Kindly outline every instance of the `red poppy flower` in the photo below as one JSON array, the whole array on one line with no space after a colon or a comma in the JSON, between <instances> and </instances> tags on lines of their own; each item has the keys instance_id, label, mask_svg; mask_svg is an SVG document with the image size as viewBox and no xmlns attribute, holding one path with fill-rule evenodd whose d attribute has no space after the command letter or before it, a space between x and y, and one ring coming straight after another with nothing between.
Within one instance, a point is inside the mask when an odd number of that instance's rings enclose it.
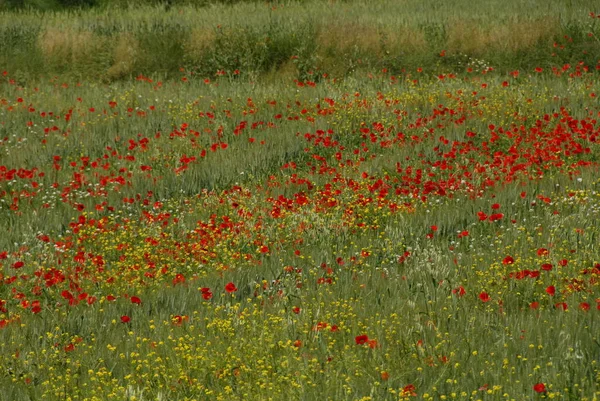
<instances>
[{"instance_id":1,"label":"red poppy flower","mask_svg":"<svg viewBox=\"0 0 600 401\"><path fill-rule=\"evenodd\" d=\"M366 335L360 335L355 337L355 341L357 345L361 345L366 343L369 341L369 337Z\"/></svg>"},{"instance_id":2,"label":"red poppy flower","mask_svg":"<svg viewBox=\"0 0 600 401\"><path fill-rule=\"evenodd\" d=\"M490 207L494 210L496 210L500 208L500 204L496 203L494 204Z\"/></svg>"},{"instance_id":3,"label":"red poppy flower","mask_svg":"<svg viewBox=\"0 0 600 401\"><path fill-rule=\"evenodd\" d=\"M549 254L549 253L548 249L544 248L539 248L537 251L537 255L540 256L545 256Z\"/></svg>"},{"instance_id":4,"label":"red poppy flower","mask_svg":"<svg viewBox=\"0 0 600 401\"><path fill-rule=\"evenodd\" d=\"M545 384L543 383L538 383L533 386L533 390L538 393L542 393L546 392Z\"/></svg>"},{"instance_id":5,"label":"red poppy flower","mask_svg":"<svg viewBox=\"0 0 600 401\"><path fill-rule=\"evenodd\" d=\"M238 290L234 283L230 282L226 284L225 289L228 293L232 293L237 291Z\"/></svg>"},{"instance_id":6,"label":"red poppy flower","mask_svg":"<svg viewBox=\"0 0 600 401\"><path fill-rule=\"evenodd\" d=\"M319 331L327 328L328 326L329 325L325 322L319 322L313 327L313 331Z\"/></svg>"},{"instance_id":7,"label":"red poppy flower","mask_svg":"<svg viewBox=\"0 0 600 401\"><path fill-rule=\"evenodd\" d=\"M18 269L23 267L24 266L24 262L20 261L15 262L12 266L14 269Z\"/></svg>"},{"instance_id":8,"label":"red poppy flower","mask_svg":"<svg viewBox=\"0 0 600 401\"><path fill-rule=\"evenodd\" d=\"M489 221L495 222L493 221L496 221L501 220L504 216L504 214L502 213L495 213L491 215L490 214Z\"/></svg>"},{"instance_id":9,"label":"red poppy flower","mask_svg":"<svg viewBox=\"0 0 600 401\"><path fill-rule=\"evenodd\" d=\"M505 265L514 264L514 259L513 257L509 255L504 258L502 263Z\"/></svg>"},{"instance_id":10,"label":"red poppy flower","mask_svg":"<svg viewBox=\"0 0 600 401\"><path fill-rule=\"evenodd\" d=\"M302 309L298 307L294 307L293 310L293 311L295 314L299 314L301 310Z\"/></svg>"},{"instance_id":11,"label":"red poppy flower","mask_svg":"<svg viewBox=\"0 0 600 401\"><path fill-rule=\"evenodd\" d=\"M558 264L563 267L567 265L568 263L569 262L565 259L563 259L559 261Z\"/></svg>"},{"instance_id":12,"label":"red poppy flower","mask_svg":"<svg viewBox=\"0 0 600 401\"><path fill-rule=\"evenodd\" d=\"M141 300L140 298L136 296L132 296L130 299L131 302L135 304L139 305L141 304Z\"/></svg>"},{"instance_id":13,"label":"red poppy flower","mask_svg":"<svg viewBox=\"0 0 600 401\"><path fill-rule=\"evenodd\" d=\"M121 315L121 319L120 317L122 323L127 323L131 321L129 320L131 320L129 316L125 315L123 315L122 317Z\"/></svg>"},{"instance_id":14,"label":"red poppy flower","mask_svg":"<svg viewBox=\"0 0 600 401\"><path fill-rule=\"evenodd\" d=\"M583 302L579 304L579 308L584 311L588 311L590 308L590 304L586 302Z\"/></svg>"},{"instance_id":15,"label":"red poppy flower","mask_svg":"<svg viewBox=\"0 0 600 401\"><path fill-rule=\"evenodd\" d=\"M175 315L172 319L172 324L176 326L180 326L185 322L189 320L189 317L186 315Z\"/></svg>"},{"instance_id":16,"label":"red poppy flower","mask_svg":"<svg viewBox=\"0 0 600 401\"><path fill-rule=\"evenodd\" d=\"M564 311L568 310L568 307L567 303L563 302L559 303L557 303L553 306L558 309L562 309Z\"/></svg>"},{"instance_id":17,"label":"red poppy flower","mask_svg":"<svg viewBox=\"0 0 600 401\"><path fill-rule=\"evenodd\" d=\"M551 285L552 286L548 286L545 290L548 295L553 296L554 296L556 291L555 286Z\"/></svg>"},{"instance_id":18,"label":"red poppy flower","mask_svg":"<svg viewBox=\"0 0 600 401\"><path fill-rule=\"evenodd\" d=\"M483 302L485 303L491 300L491 298L488 293L482 291L479 295L479 299Z\"/></svg>"},{"instance_id":19,"label":"red poppy flower","mask_svg":"<svg viewBox=\"0 0 600 401\"><path fill-rule=\"evenodd\" d=\"M211 299L213 295L209 287L204 287L200 289L203 299L205 300L209 300Z\"/></svg>"},{"instance_id":20,"label":"red poppy flower","mask_svg":"<svg viewBox=\"0 0 600 401\"><path fill-rule=\"evenodd\" d=\"M459 287L452 290L452 293L458 295L460 297L464 296L466 293L466 292L463 286L459 286Z\"/></svg>"},{"instance_id":21,"label":"red poppy flower","mask_svg":"<svg viewBox=\"0 0 600 401\"><path fill-rule=\"evenodd\" d=\"M186 280L184 275L180 273L178 273L173 279L172 281L173 285L181 284L185 283Z\"/></svg>"},{"instance_id":22,"label":"red poppy flower","mask_svg":"<svg viewBox=\"0 0 600 401\"><path fill-rule=\"evenodd\" d=\"M544 263L546 264L542 264L541 269L547 271L551 271L553 267L552 264L548 263Z\"/></svg>"},{"instance_id":23,"label":"red poppy flower","mask_svg":"<svg viewBox=\"0 0 600 401\"><path fill-rule=\"evenodd\" d=\"M408 395L415 397L417 396L416 392L416 388L413 384L409 384L405 386L404 387L402 391L401 396L410 396Z\"/></svg>"},{"instance_id":24,"label":"red poppy flower","mask_svg":"<svg viewBox=\"0 0 600 401\"><path fill-rule=\"evenodd\" d=\"M535 301L531 303L530 306L531 309L535 309L534 310L539 308L539 302Z\"/></svg>"},{"instance_id":25,"label":"red poppy flower","mask_svg":"<svg viewBox=\"0 0 600 401\"><path fill-rule=\"evenodd\" d=\"M32 313L36 314L40 312L41 312L41 305L39 300L36 300L31 303L31 309Z\"/></svg>"}]
</instances>

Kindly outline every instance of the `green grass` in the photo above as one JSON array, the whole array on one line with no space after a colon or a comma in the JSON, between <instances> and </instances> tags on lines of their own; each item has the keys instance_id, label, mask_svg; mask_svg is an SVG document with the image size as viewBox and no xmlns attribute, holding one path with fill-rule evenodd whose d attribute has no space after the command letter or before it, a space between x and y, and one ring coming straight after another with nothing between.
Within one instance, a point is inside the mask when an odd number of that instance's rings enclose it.
<instances>
[{"instance_id":1,"label":"green grass","mask_svg":"<svg viewBox=\"0 0 600 401\"><path fill-rule=\"evenodd\" d=\"M386 69L395 74L421 67L432 74L485 65L507 72L515 68L525 69L580 62L595 66L600 47L598 18L590 18L590 12L598 12L587 0L536 2L518 0L481 2L455 1L450 8L434 1L412 1L328 2L323 1L272 3L257 2L213 5L204 9L182 5L165 10L162 6L141 5L129 8L108 7L59 12L27 11L0 11L0 64L17 79L29 82L33 79L58 75L80 80L111 81L143 75L176 77L181 67L203 78L213 78L219 71L234 79L240 76L255 79L260 76L270 79L278 77L316 80L323 75L343 77L353 73Z\"/></svg>"}]
</instances>

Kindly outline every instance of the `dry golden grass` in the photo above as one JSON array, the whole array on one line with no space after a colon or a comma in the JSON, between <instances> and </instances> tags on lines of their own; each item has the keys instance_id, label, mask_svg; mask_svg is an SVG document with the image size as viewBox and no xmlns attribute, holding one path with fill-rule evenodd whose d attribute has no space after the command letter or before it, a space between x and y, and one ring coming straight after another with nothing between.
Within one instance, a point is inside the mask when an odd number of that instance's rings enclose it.
<instances>
[{"instance_id":1,"label":"dry golden grass","mask_svg":"<svg viewBox=\"0 0 600 401\"><path fill-rule=\"evenodd\" d=\"M392 54L397 54L421 52L426 52L429 48L425 35L420 29L412 27L403 26L396 29L387 28L381 32L384 50Z\"/></svg>"},{"instance_id":2,"label":"dry golden grass","mask_svg":"<svg viewBox=\"0 0 600 401\"><path fill-rule=\"evenodd\" d=\"M79 31L71 29L63 30L55 28L49 28L38 36L38 45L44 57L45 61L58 68L67 67L81 67L91 63L94 57L104 47L104 39L94 33L87 31Z\"/></svg>"},{"instance_id":3,"label":"dry golden grass","mask_svg":"<svg viewBox=\"0 0 600 401\"><path fill-rule=\"evenodd\" d=\"M271 70L266 76L267 80L272 80L274 81L278 79L282 81L289 81L298 78L299 71L296 65L292 60L288 60L280 65L279 68Z\"/></svg>"},{"instance_id":4,"label":"dry golden grass","mask_svg":"<svg viewBox=\"0 0 600 401\"><path fill-rule=\"evenodd\" d=\"M486 30L473 21L464 21L460 20L449 24L447 31L447 50L454 52L458 52L470 55L478 56L488 50L490 43L490 35Z\"/></svg>"},{"instance_id":5,"label":"dry golden grass","mask_svg":"<svg viewBox=\"0 0 600 401\"><path fill-rule=\"evenodd\" d=\"M210 28L194 28L191 32L187 40L184 45L187 59L192 62L197 63L204 57L208 49L210 49L214 44L216 37L214 30Z\"/></svg>"},{"instance_id":6,"label":"dry golden grass","mask_svg":"<svg viewBox=\"0 0 600 401\"><path fill-rule=\"evenodd\" d=\"M330 72L334 75L343 75L348 72L348 60L358 61L359 59L366 60L377 60L389 55L393 56L426 52L429 48L427 41L423 32L418 28L406 26L394 27L381 27L362 24L330 24L319 27L317 35L317 54L320 69Z\"/></svg>"},{"instance_id":7,"label":"dry golden grass","mask_svg":"<svg viewBox=\"0 0 600 401\"><path fill-rule=\"evenodd\" d=\"M350 23L338 24L334 23L319 27L317 35L317 43L320 49L324 51L331 51L333 48L335 52L344 53L357 51L361 53L369 53L375 55L381 54L382 47L380 30L376 27Z\"/></svg>"},{"instance_id":8,"label":"dry golden grass","mask_svg":"<svg viewBox=\"0 0 600 401\"><path fill-rule=\"evenodd\" d=\"M491 50L517 52L531 48L543 41L551 42L558 32L559 26L558 21L551 18L547 18L530 21L517 20L502 24L484 27L480 22L473 20L458 20L449 22L447 30L447 50L477 56Z\"/></svg>"},{"instance_id":9,"label":"dry golden grass","mask_svg":"<svg viewBox=\"0 0 600 401\"><path fill-rule=\"evenodd\" d=\"M534 47L541 42L545 42L551 44L555 36L560 33L560 21L555 16L531 21L515 21L508 24L497 30L498 35L491 35L491 42L495 49L501 49L511 51L519 51Z\"/></svg>"},{"instance_id":10,"label":"dry golden grass","mask_svg":"<svg viewBox=\"0 0 600 401\"><path fill-rule=\"evenodd\" d=\"M354 24L338 24L334 23L323 26L320 26L317 32L317 52L318 66L322 71L327 71L334 76L340 76L346 74L352 63L346 62L367 55L374 57L381 57L383 51L381 35L377 27Z\"/></svg>"},{"instance_id":11,"label":"dry golden grass","mask_svg":"<svg viewBox=\"0 0 600 401\"><path fill-rule=\"evenodd\" d=\"M113 64L107 71L107 77L110 79L118 79L131 74L134 70L136 59L139 53L139 42L130 34L124 34L119 37L113 50Z\"/></svg>"}]
</instances>

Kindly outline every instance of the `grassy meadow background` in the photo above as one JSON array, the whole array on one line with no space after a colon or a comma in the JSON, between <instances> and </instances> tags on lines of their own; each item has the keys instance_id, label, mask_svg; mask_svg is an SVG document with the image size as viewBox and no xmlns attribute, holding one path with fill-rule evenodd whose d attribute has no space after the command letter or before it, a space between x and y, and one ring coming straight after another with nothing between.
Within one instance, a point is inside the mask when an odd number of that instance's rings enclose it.
<instances>
[{"instance_id":1,"label":"grassy meadow background","mask_svg":"<svg viewBox=\"0 0 600 401\"><path fill-rule=\"evenodd\" d=\"M98 80L104 82L127 79L141 74L177 78L181 68L199 77L210 77L220 72L233 79L255 79L259 76L306 79L322 76L340 77L385 69L394 74L419 68L436 73L489 65L500 71L507 72L520 68L547 67L582 61L595 67L600 49L600 23L588 13L597 11L588 0L453 2L449 4L433 1L350 1L238 2L231 6L210 4L204 7L178 6L110 2L94 8L68 8L62 12L52 12L31 8L36 2L28 3L29 8L0 12L0 62L16 79L27 80L32 77L70 74L76 80Z\"/></svg>"},{"instance_id":2,"label":"grassy meadow background","mask_svg":"<svg viewBox=\"0 0 600 401\"><path fill-rule=\"evenodd\" d=\"M433 1L161 2L0 0L0 389L0 400L544 400L598 400L600 396L600 227L599 151L600 129L600 4L588 1Z\"/></svg>"}]
</instances>

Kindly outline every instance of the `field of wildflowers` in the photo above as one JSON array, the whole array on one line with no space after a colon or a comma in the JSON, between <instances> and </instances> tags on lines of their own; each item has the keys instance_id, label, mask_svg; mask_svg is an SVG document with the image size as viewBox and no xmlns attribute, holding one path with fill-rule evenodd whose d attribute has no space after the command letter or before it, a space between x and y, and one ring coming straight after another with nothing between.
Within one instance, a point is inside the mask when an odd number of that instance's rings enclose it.
<instances>
[{"instance_id":1,"label":"field of wildflowers","mask_svg":"<svg viewBox=\"0 0 600 401\"><path fill-rule=\"evenodd\" d=\"M232 69L207 75L184 67L167 80L157 73L109 82L66 75L33 79L21 70L0 70L0 400L482 400L598 400L600 396L600 103L600 54L593 60L498 69L483 60L449 68L443 59L455 50L441 50L430 64L394 72L386 68L358 71L340 78L316 70L305 76L258 75ZM585 11L592 27L600 21ZM595 33L580 40L598 41Z\"/></svg>"}]
</instances>

